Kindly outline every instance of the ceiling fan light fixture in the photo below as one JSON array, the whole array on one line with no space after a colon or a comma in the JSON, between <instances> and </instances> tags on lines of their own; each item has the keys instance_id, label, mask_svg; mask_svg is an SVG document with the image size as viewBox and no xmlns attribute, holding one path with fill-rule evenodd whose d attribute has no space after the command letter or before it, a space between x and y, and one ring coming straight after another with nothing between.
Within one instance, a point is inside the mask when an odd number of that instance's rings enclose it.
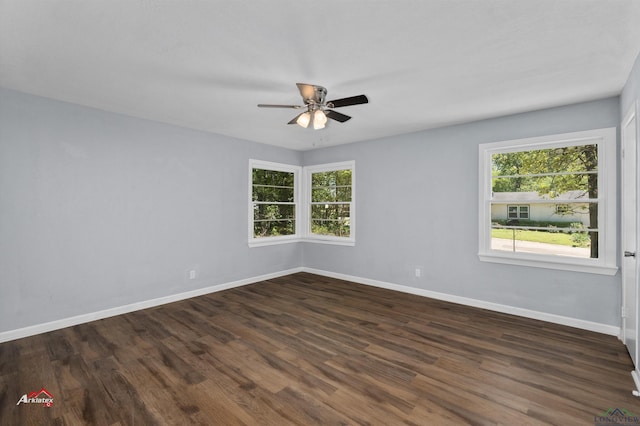
<instances>
[{"instance_id":1,"label":"ceiling fan light fixture","mask_svg":"<svg viewBox=\"0 0 640 426\"><path fill-rule=\"evenodd\" d=\"M308 111L304 113L300 114L297 120L296 121L297 124L304 128L307 128L309 124L311 119L311 115Z\"/></svg>"},{"instance_id":2,"label":"ceiling fan light fixture","mask_svg":"<svg viewBox=\"0 0 640 426\"><path fill-rule=\"evenodd\" d=\"M317 130L317 129L321 129L325 127L327 120L326 114L321 110L316 110L314 113L313 128Z\"/></svg>"},{"instance_id":3,"label":"ceiling fan light fixture","mask_svg":"<svg viewBox=\"0 0 640 426\"><path fill-rule=\"evenodd\" d=\"M368 103L368 98L364 95L353 96L345 98L336 99L329 101L325 100L327 92L326 88L321 86L299 83L296 83L305 105L260 104L257 107L266 108L286 108L299 109L304 108L302 113L297 115L286 124L289 125L297 124L304 128L308 128L309 124L313 121L313 128L316 130L325 128L328 119L344 123L352 118L349 116L333 110L333 108L343 107Z\"/></svg>"}]
</instances>

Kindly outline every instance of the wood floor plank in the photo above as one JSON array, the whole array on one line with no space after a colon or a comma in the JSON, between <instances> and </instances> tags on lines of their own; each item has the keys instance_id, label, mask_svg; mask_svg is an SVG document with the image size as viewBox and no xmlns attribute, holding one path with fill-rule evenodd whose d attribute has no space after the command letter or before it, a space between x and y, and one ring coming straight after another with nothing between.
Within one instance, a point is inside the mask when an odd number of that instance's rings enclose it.
<instances>
[{"instance_id":1,"label":"wood floor plank","mask_svg":"<svg viewBox=\"0 0 640 426\"><path fill-rule=\"evenodd\" d=\"M236 425L377 425L381 424L430 425L575 425L594 424L594 417L611 408L623 408L640 416L640 399L632 397L631 361L622 343L616 337L304 273L279 278L0 344L0 425L52 424L67 425L213 424ZM43 388L55 395L53 408L35 404L16 404L22 395Z\"/></svg>"}]
</instances>

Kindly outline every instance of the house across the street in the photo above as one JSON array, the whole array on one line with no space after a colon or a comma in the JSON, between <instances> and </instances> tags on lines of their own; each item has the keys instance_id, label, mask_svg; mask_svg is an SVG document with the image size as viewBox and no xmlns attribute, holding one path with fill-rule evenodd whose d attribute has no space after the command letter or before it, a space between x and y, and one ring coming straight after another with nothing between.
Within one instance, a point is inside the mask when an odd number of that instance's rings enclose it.
<instances>
[{"instance_id":1,"label":"house across the street","mask_svg":"<svg viewBox=\"0 0 640 426\"><path fill-rule=\"evenodd\" d=\"M524 220L540 222L550 222L581 223L588 228L590 223L587 199L589 194L585 191L573 190L559 195L553 198L546 194L541 194L537 192L497 192L493 194L491 210L491 221L506 220Z\"/></svg>"}]
</instances>

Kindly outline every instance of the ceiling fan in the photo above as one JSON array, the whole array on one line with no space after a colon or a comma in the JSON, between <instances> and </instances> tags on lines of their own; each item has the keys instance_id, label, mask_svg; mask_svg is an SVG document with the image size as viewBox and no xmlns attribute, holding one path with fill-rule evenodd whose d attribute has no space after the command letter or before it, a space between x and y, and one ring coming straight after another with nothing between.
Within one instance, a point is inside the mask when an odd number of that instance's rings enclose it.
<instances>
[{"instance_id":1,"label":"ceiling fan","mask_svg":"<svg viewBox=\"0 0 640 426\"><path fill-rule=\"evenodd\" d=\"M311 122L314 129L320 129L324 128L328 118L342 123L348 121L351 117L335 111L330 108L336 108L348 106L368 103L368 99L365 95L361 95L338 99L330 101L325 101L327 89L321 86L301 83L296 83L305 104L303 105L258 104L258 107L267 108L287 108L300 109L304 107L305 111L299 114L286 124L297 124L305 128L307 128Z\"/></svg>"}]
</instances>

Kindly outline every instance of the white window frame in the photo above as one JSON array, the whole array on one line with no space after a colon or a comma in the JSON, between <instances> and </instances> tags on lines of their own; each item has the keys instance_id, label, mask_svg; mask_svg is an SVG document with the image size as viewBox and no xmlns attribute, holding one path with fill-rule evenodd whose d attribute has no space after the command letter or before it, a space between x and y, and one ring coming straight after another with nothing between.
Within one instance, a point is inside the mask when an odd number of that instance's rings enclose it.
<instances>
[{"instance_id":1,"label":"white window frame","mask_svg":"<svg viewBox=\"0 0 640 426\"><path fill-rule=\"evenodd\" d=\"M305 177L304 182L304 189L305 197L304 202L305 206L304 213L305 217L304 224L304 239L309 242L352 246L355 245L356 217L356 178L355 161L340 162L307 166L303 168ZM351 201L349 202L350 222L350 233L349 237L338 237L334 236L313 234L311 231L311 201L312 181L311 177L313 173L334 171L351 169Z\"/></svg>"},{"instance_id":2,"label":"white window frame","mask_svg":"<svg viewBox=\"0 0 640 426\"><path fill-rule=\"evenodd\" d=\"M260 160L250 159L248 171L248 247L256 247L304 241L318 243L353 246L355 245L355 161L349 161L303 167ZM253 177L253 168L294 173L294 197L296 230L294 235L254 238L254 231ZM350 169L352 180L351 184L350 219L350 237L340 237L311 234L311 173Z\"/></svg>"},{"instance_id":3,"label":"white window frame","mask_svg":"<svg viewBox=\"0 0 640 426\"><path fill-rule=\"evenodd\" d=\"M617 177L616 138L616 127L585 131L482 144L479 145L479 249L478 256L481 261L526 266L609 275L613 275L617 272L616 257L616 210L617 202L616 181ZM598 205L599 257L595 259L589 259L519 252L516 253L491 249L491 239L492 155L499 153L526 151L568 146L588 145L589 144L598 144Z\"/></svg>"},{"instance_id":4,"label":"white window frame","mask_svg":"<svg viewBox=\"0 0 640 426\"><path fill-rule=\"evenodd\" d=\"M302 217L300 185L302 167L285 164L250 159L248 173L248 228L249 246L254 247L295 242L301 240L301 221ZM253 193L253 176L252 171L254 168L284 172L289 172L294 174L294 195L295 217L295 235L276 236L257 238L254 237L254 205L252 197Z\"/></svg>"}]
</instances>

